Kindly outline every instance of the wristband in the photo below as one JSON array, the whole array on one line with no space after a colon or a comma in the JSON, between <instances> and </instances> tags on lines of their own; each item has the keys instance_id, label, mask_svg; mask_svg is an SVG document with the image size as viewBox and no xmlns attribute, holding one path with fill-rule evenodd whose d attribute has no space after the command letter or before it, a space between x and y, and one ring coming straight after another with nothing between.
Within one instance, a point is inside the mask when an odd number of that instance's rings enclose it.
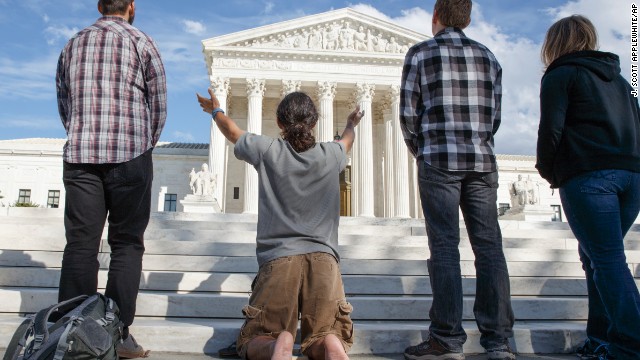
<instances>
[{"instance_id":1,"label":"wristband","mask_svg":"<svg viewBox=\"0 0 640 360\"><path fill-rule=\"evenodd\" d=\"M213 119L215 120L217 113L221 113L220 112L224 114L224 110L220 108L216 108L212 110L211 114Z\"/></svg>"}]
</instances>

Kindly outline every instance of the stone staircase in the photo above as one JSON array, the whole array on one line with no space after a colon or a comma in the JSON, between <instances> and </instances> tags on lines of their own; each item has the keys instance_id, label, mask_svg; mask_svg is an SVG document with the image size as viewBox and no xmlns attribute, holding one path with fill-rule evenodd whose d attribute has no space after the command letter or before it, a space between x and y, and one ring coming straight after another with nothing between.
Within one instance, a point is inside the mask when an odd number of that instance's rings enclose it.
<instances>
[{"instance_id":1,"label":"stone staircase","mask_svg":"<svg viewBox=\"0 0 640 360\"><path fill-rule=\"evenodd\" d=\"M137 315L132 331L140 343L156 352L212 353L234 341L242 321L241 309L248 301L250 285L257 269L255 257L256 216L224 214L216 215L173 213L154 213L146 234L146 246ZM428 310L432 301L425 260L429 257L423 220L396 219L342 218L340 231L341 264L348 300L354 305L355 341L351 354L400 353L406 346L420 342L428 333ZM577 253L577 244L566 223L501 221L506 256L511 277L512 302L516 318L514 348L521 353L569 353L583 340L587 313L586 284ZM59 271L65 239L61 210L52 209L11 209L0 215L0 349L4 348L23 316L56 302ZM475 289L473 254L463 228L461 250L464 295L464 325L470 337L464 347L467 353L481 352L479 333L473 319L473 296ZM628 262L640 285L640 227L633 227L626 240ZM104 240L101 255L100 285L104 286L110 249Z\"/></svg>"}]
</instances>

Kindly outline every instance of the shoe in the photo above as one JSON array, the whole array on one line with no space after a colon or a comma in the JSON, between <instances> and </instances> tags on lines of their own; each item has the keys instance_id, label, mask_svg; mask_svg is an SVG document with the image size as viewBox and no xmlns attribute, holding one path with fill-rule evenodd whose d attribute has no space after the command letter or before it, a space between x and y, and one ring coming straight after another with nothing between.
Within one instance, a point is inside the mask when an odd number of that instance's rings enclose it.
<instances>
[{"instance_id":1,"label":"shoe","mask_svg":"<svg viewBox=\"0 0 640 360\"><path fill-rule=\"evenodd\" d=\"M591 359L607 359L607 345L588 339L586 339L583 345L578 347L576 350L576 353L579 358L584 360Z\"/></svg>"},{"instance_id":2,"label":"shoe","mask_svg":"<svg viewBox=\"0 0 640 360\"><path fill-rule=\"evenodd\" d=\"M235 341L227 347L219 349L218 352L219 357L224 358L233 358L240 359L240 356L237 351L236 343Z\"/></svg>"},{"instance_id":3,"label":"shoe","mask_svg":"<svg viewBox=\"0 0 640 360\"><path fill-rule=\"evenodd\" d=\"M430 337L430 338L415 346L408 347L404 352L404 358L407 360L463 360L466 359L462 350L456 351L448 349L437 340Z\"/></svg>"},{"instance_id":4,"label":"shoe","mask_svg":"<svg viewBox=\"0 0 640 360\"><path fill-rule=\"evenodd\" d=\"M487 354L487 358L490 360L503 360L501 359L516 360L516 357L514 353L507 344L505 344L498 347L489 349L486 350Z\"/></svg>"},{"instance_id":5,"label":"shoe","mask_svg":"<svg viewBox=\"0 0 640 360\"><path fill-rule=\"evenodd\" d=\"M149 357L150 350L144 350L144 348L137 343L132 334L128 334L130 335L125 339L120 341L116 346L116 351L119 358L131 359L136 358L145 358Z\"/></svg>"}]
</instances>

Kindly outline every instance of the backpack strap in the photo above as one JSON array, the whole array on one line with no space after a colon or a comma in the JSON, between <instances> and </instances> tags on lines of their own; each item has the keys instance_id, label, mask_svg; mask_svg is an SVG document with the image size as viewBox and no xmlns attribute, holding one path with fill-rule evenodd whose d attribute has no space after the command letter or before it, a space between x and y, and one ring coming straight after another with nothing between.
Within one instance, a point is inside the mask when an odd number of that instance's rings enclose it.
<instances>
[{"instance_id":1,"label":"backpack strap","mask_svg":"<svg viewBox=\"0 0 640 360\"><path fill-rule=\"evenodd\" d=\"M32 326L34 321L33 317L29 317L22 322L14 334L7 346L3 360L16 360L22 351L23 348L25 347L26 341L30 334L30 330L32 330Z\"/></svg>"},{"instance_id":2,"label":"backpack strap","mask_svg":"<svg viewBox=\"0 0 640 360\"><path fill-rule=\"evenodd\" d=\"M115 319L115 302L110 298L105 297L102 299L106 302L105 305L105 315L103 318L96 320L100 325L104 327L112 323Z\"/></svg>"},{"instance_id":3,"label":"backpack strap","mask_svg":"<svg viewBox=\"0 0 640 360\"><path fill-rule=\"evenodd\" d=\"M57 344L54 356L52 360L63 360L64 357L67 351L70 350L71 345L68 341L68 336L72 328L76 327L80 323L85 320L81 317L75 317L75 316L70 319L64 331L61 335Z\"/></svg>"},{"instance_id":4,"label":"backpack strap","mask_svg":"<svg viewBox=\"0 0 640 360\"><path fill-rule=\"evenodd\" d=\"M36 313L34 321L34 343L33 350L37 351L48 338L49 334L47 323L52 313L56 311L60 311L65 313L70 309L75 308L76 304L81 303L90 296L85 295L80 295L80 296L55 304Z\"/></svg>"}]
</instances>

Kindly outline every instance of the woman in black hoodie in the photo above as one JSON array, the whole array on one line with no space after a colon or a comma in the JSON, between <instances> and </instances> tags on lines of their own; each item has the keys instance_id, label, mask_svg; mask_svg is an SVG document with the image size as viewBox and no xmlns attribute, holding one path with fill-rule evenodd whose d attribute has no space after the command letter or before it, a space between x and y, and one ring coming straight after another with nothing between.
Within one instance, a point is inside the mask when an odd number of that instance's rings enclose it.
<instances>
[{"instance_id":1,"label":"woman in black hoodie","mask_svg":"<svg viewBox=\"0 0 640 360\"><path fill-rule=\"evenodd\" d=\"M538 136L536 169L555 188L559 188L562 204L570 226L579 243L579 253L587 279L589 314L587 325L587 341L578 351L579 355L598 357L605 359L640 359L640 295L626 261L623 238L636 219L640 210L640 123L638 103L628 82L621 75L618 55L596 51L597 41L596 31L591 22L583 16L574 15L557 21L548 31L542 50L542 59L547 67L541 83L541 115Z\"/></svg>"}]
</instances>

